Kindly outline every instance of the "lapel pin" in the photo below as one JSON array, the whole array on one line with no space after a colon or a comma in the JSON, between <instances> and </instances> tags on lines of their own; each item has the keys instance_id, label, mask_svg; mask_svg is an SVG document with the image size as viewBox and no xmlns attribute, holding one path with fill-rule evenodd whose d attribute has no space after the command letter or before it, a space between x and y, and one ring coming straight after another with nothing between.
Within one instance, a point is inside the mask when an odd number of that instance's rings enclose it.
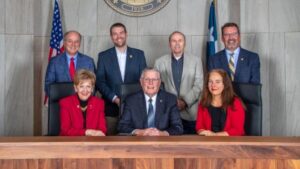
<instances>
[{"instance_id":1,"label":"lapel pin","mask_svg":"<svg viewBox=\"0 0 300 169\"><path fill-rule=\"evenodd\" d=\"M162 101L164 100L160 99L160 103L164 102Z\"/></svg>"},{"instance_id":2,"label":"lapel pin","mask_svg":"<svg viewBox=\"0 0 300 169\"><path fill-rule=\"evenodd\" d=\"M131 55L129 55L129 57L131 60L133 56Z\"/></svg>"},{"instance_id":3,"label":"lapel pin","mask_svg":"<svg viewBox=\"0 0 300 169\"><path fill-rule=\"evenodd\" d=\"M241 60L242 61L245 59L242 57Z\"/></svg>"}]
</instances>

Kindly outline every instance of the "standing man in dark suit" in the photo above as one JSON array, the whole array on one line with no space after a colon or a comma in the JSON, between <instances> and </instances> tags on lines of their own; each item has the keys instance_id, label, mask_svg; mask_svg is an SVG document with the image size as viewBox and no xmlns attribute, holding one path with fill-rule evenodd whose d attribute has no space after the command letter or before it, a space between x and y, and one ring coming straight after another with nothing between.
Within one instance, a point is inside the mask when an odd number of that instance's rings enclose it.
<instances>
[{"instance_id":1,"label":"standing man in dark suit","mask_svg":"<svg viewBox=\"0 0 300 169\"><path fill-rule=\"evenodd\" d=\"M260 84L260 63L258 54L244 49L240 47L240 31L238 25L235 23L227 23L222 26L222 40L225 46L225 49L217 53L213 56L209 57L208 66L208 70L217 69L215 68L220 68L226 71L230 75L233 82L244 83Z\"/></svg>"},{"instance_id":2,"label":"standing man in dark suit","mask_svg":"<svg viewBox=\"0 0 300 169\"><path fill-rule=\"evenodd\" d=\"M90 57L78 52L81 42L81 35L79 32L72 30L73 31L69 31L64 34L64 44L65 52L60 55L53 57L48 64L45 79L45 85L44 89L46 94L49 96L49 88L50 84L60 82L72 82L75 74L76 70L83 69L87 69L93 72L95 72L95 66L93 58Z\"/></svg>"},{"instance_id":3,"label":"standing man in dark suit","mask_svg":"<svg viewBox=\"0 0 300 169\"><path fill-rule=\"evenodd\" d=\"M127 36L127 31L125 26L121 23L114 23L110 28L110 33L111 39L114 44L114 47L107 50L99 53L98 56L97 73L96 71L97 80L96 85L102 96L105 101L105 110L107 129L107 135L113 135L117 133L117 126L119 114L120 96L120 88L121 84L138 83L141 74L143 70L146 66L146 62L143 50L141 50L128 47L126 42Z\"/></svg>"},{"instance_id":4,"label":"standing man in dark suit","mask_svg":"<svg viewBox=\"0 0 300 169\"><path fill-rule=\"evenodd\" d=\"M177 100L176 96L170 93L160 90L161 81L160 77L160 73L155 69L146 68L143 72L140 79L140 83L142 87L142 91L140 91L127 97L125 101L124 110L118 126L118 131L121 133L129 133L140 136L160 136L179 135L183 133L183 128L179 113L179 109L177 107Z\"/></svg>"}]
</instances>

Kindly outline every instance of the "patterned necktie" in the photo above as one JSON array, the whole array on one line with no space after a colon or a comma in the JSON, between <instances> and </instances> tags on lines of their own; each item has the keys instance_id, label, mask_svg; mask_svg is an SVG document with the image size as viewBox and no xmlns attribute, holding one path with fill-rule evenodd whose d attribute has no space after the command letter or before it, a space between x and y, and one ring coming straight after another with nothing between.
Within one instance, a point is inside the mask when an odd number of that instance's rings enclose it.
<instances>
[{"instance_id":1,"label":"patterned necktie","mask_svg":"<svg viewBox=\"0 0 300 169\"><path fill-rule=\"evenodd\" d=\"M231 80L234 81L235 69L234 57L234 53L230 53L229 65L230 73Z\"/></svg>"},{"instance_id":2,"label":"patterned necktie","mask_svg":"<svg viewBox=\"0 0 300 169\"><path fill-rule=\"evenodd\" d=\"M148 122L147 120L148 124L148 128L155 127L154 121L155 117L155 115L152 103L152 99L151 98L147 101L149 102L148 113Z\"/></svg>"},{"instance_id":3,"label":"patterned necktie","mask_svg":"<svg viewBox=\"0 0 300 169\"><path fill-rule=\"evenodd\" d=\"M75 71L75 67L74 58L71 58L70 61L69 71L71 79L72 79L73 82L74 79Z\"/></svg>"}]
</instances>

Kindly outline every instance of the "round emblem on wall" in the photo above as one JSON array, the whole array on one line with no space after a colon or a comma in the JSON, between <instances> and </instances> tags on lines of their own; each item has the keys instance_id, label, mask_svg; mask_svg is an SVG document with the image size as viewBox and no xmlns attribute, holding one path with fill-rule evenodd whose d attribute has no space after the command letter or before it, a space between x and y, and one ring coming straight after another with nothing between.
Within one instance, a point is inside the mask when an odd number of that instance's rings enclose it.
<instances>
[{"instance_id":1,"label":"round emblem on wall","mask_svg":"<svg viewBox=\"0 0 300 169\"><path fill-rule=\"evenodd\" d=\"M171 0L105 0L106 3L112 8L118 12L125 15L130 16L144 16L152 14L158 11L168 4L167 3Z\"/></svg>"}]
</instances>

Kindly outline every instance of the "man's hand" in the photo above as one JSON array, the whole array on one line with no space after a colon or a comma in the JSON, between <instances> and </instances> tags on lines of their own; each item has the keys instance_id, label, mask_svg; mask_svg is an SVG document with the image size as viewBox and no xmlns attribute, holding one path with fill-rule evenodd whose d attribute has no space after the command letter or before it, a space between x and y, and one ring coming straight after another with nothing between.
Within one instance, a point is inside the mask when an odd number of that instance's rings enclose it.
<instances>
[{"instance_id":1,"label":"man's hand","mask_svg":"<svg viewBox=\"0 0 300 169\"><path fill-rule=\"evenodd\" d=\"M180 111L184 110L187 106L186 102L181 98L177 99L177 106Z\"/></svg>"},{"instance_id":2,"label":"man's hand","mask_svg":"<svg viewBox=\"0 0 300 169\"><path fill-rule=\"evenodd\" d=\"M116 105L120 106L120 101L119 97L116 97L113 101L113 103L118 104Z\"/></svg>"},{"instance_id":3,"label":"man's hand","mask_svg":"<svg viewBox=\"0 0 300 169\"><path fill-rule=\"evenodd\" d=\"M136 129L134 133L135 135L140 136L169 136L169 133L166 131L161 131L156 128L149 128L145 129Z\"/></svg>"}]
</instances>

